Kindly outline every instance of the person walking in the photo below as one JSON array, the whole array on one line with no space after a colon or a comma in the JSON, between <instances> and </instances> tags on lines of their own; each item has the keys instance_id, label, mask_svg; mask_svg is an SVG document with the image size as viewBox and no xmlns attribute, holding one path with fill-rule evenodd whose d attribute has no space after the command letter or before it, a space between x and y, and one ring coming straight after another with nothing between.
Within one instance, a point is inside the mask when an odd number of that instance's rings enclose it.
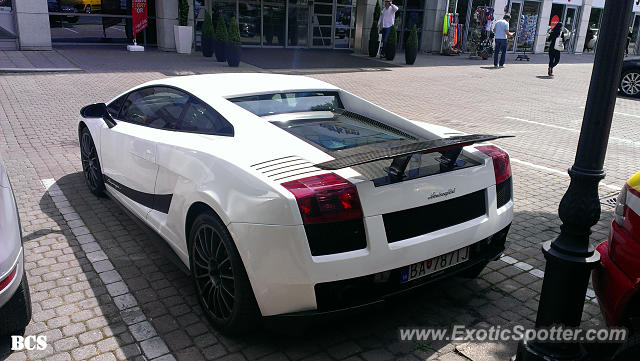
<instances>
[{"instance_id":1,"label":"person walking","mask_svg":"<svg viewBox=\"0 0 640 361\"><path fill-rule=\"evenodd\" d=\"M564 35L562 31L563 26L559 21L554 27L551 32L549 38L549 50L548 54L549 58L548 76L554 76L553 72L553 68L559 63L560 59L560 51L564 50L564 43L565 39ZM559 38L562 42L556 42Z\"/></svg>"},{"instance_id":2,"label":"person walking","mask_svg":"<svg viewBox=\"0 0 640 361\"><path fill-rule=\"evenodd\" d=\"M385 5L378 22L378 25L381 30L382 36L382 49L380 54L383 58L385 46L391 29L394 24L395 20L395 12L399 9L397 5L392 4L392 0L385 0Z\"/></svg>"},{"instance_id":3,"label":"person walking","mask_svg":"<svg viewBox=\"0 0 640 361\"><path fill-rule=\"evenodd\" d=\"M503 19L498 21L494 25L493 31L495 35L494 68L503 67L506 59L507 42L507 38L513 38L514 34L509 32L509 26L510 14L506 13L503 17ZM500 57L500 61L498 65L498 59L500 51L502 53Z\"/></svg>"}]
</instances>

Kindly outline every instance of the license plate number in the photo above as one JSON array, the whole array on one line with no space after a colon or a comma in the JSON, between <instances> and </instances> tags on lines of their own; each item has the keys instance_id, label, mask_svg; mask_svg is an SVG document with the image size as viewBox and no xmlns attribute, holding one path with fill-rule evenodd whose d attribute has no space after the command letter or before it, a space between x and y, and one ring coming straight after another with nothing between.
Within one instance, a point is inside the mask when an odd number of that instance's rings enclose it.
<instances>
[{"instance_id":1,"label":"license plate number","mask_svg":"<svg viewBox=\"0 0 640 361\"><path fill-rule=\"evenodd\" d=\"M401 283L405 283L415 279L420 278L447 268L451 267L469 260L469 247L466 247L459 249L437 257L410 265L404 268L401 273Z\"/></svg>"}]
</instances>

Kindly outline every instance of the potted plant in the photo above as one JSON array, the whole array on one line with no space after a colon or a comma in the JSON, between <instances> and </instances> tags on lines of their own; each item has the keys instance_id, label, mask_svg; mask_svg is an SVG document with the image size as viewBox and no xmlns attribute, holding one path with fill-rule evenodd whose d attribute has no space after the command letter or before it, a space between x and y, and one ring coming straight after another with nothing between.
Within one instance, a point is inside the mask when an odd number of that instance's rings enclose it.
<instances>
[{"instance_id":1,"label":"potted plant","mask_svg":"<svg viewBox=\"0 0 640 361\"><path fill-rule=\"evenodd\" d=\"M379 49L380 44L379 39L379 33L378 22L381 15L381 7L379 1L376 1L376 4L374 10L372 28L371 26L369 41L369 56L374 58L377 54Z\"/></svg>"},{"instance_id":2,"label":"potted plant","mask_svg":"<svg viewBox=\"0 0 640 361\"><path fill-rule=\"evenodd\" d=\"M204 21L202 27L202 52L205 57L212 57L214 49L214 30L212 20L210 15L206 10L204 16Z\"/></svg>"},{"instance_id":3,"label":"potted plant","mask_svg":"<svg viewBox=\"0 0 640 361\"><path fill-rule=\"evenodd\" d=\"M234 16L230 22L228 35L226 47L225 51L227 60L229 66L233 67L237 67L239 65L241 54L241 42L239 29L237 20Z\"/></svg>"},{"instance_id":4,"label":"potted plant","mask_svg":"<svg viewBox=\"0 0 640 361\"><path fill-rule=\"evenodd\" d=\"M178 53L191 54L193 31L192 26L188 26L189 9L189 5L188 0L179 0L178 7L178 17L179 25L174 25L174 36L176 45L176 49Z\"/></svg>"},{"instance_id":5,"label":"potted plant","mask_svg":"<svg viewBox=\"0 0 640 361\"><path fill-rule=\"evenodd\" d=\"M227 32L226 23L224 18L221 13L218 17L216 24L216 28L214 40L214 49L217 62L223 62L226 60L225 51L225 44L227 40Z\"/></svg>"},{"instance_id":6,"label":"potted plant","mask_svg":"<svg viewBox=\"0 0 640 361\"><path fill-rule=\"evenodd\" d=\"M378 28L377 23L378 22L374 21L371 28L369 42L369 46L368 53L370 57L376 57L377 54L379 49L379 43Z\"/></svg>"},{"instance_id":7,"label":"potted plant","mask_svg":"<svg viewBox=\"0 0 640 361\"><path fill-rule=\"evenodd\" d=\"M397 35L395 27L395 25L392 25L387 40L385 44L385 58L388 60L392 60L395 58L397 41Z\"/></svg>"},{"instance_id":8,"label":"potted plant","mask_svg":"<svg viewBox=\"0 0 640 361\"><path fill-rule=\"evenodd\" d=\"M405 60L407 65L413 65L416 59L418 50L418 43L417 28L414 24L405 45Z\"/></svg>"}]
</instances>

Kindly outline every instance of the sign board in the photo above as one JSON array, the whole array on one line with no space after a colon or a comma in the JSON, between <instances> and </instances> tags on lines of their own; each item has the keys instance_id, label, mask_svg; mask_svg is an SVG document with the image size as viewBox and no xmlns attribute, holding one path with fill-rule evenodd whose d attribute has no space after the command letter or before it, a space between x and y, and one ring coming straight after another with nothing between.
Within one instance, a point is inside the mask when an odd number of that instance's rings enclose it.
<instances>
[{"instance_id":1,"label":"sign board","mask_svg":"<svg viewBox=\"0 0 640 361\"><path fill-rule=\"evenodd\" d=\"M550 24L550 28L553 29L560 20L559 16L558 15L554 15L551 20Z\"/></svg>"},{"instance_id":2,"label":"sign board","mask_svg":"<svg viewBox=\"0 0 640 361\"><path fill-rule=\"evenodd\" d=\"M136 34L140 32L146 28L148 24L147 5L147 0L132 0L132 15L133 33Z\"/></svg>"}]
</instances>

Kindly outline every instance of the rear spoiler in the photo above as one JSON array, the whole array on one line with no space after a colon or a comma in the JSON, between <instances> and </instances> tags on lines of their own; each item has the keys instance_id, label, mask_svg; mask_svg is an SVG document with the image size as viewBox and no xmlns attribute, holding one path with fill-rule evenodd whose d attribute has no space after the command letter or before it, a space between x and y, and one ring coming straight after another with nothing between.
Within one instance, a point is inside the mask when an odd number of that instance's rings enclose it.
<instances>
[{"instance_id":1,"label":"rear spoiler","mask_svg":"<svg viewBox=\"0 0 640 361\"><path fill-rule=\"evenodd\" d=\"M385 149L346 156L322 163L315 164L316 167L325 170L335 170L386 159L394 159L388 170L390 177L404 177L404 173L412 154L424 154L438 152L442 153L441 165L446 168L453 168L460 153L463 147L477 143L489 141L501 138L513 137L514 136L477 134L458 136L450 137L412 143Z\"/></svg>"}]
</instances>

